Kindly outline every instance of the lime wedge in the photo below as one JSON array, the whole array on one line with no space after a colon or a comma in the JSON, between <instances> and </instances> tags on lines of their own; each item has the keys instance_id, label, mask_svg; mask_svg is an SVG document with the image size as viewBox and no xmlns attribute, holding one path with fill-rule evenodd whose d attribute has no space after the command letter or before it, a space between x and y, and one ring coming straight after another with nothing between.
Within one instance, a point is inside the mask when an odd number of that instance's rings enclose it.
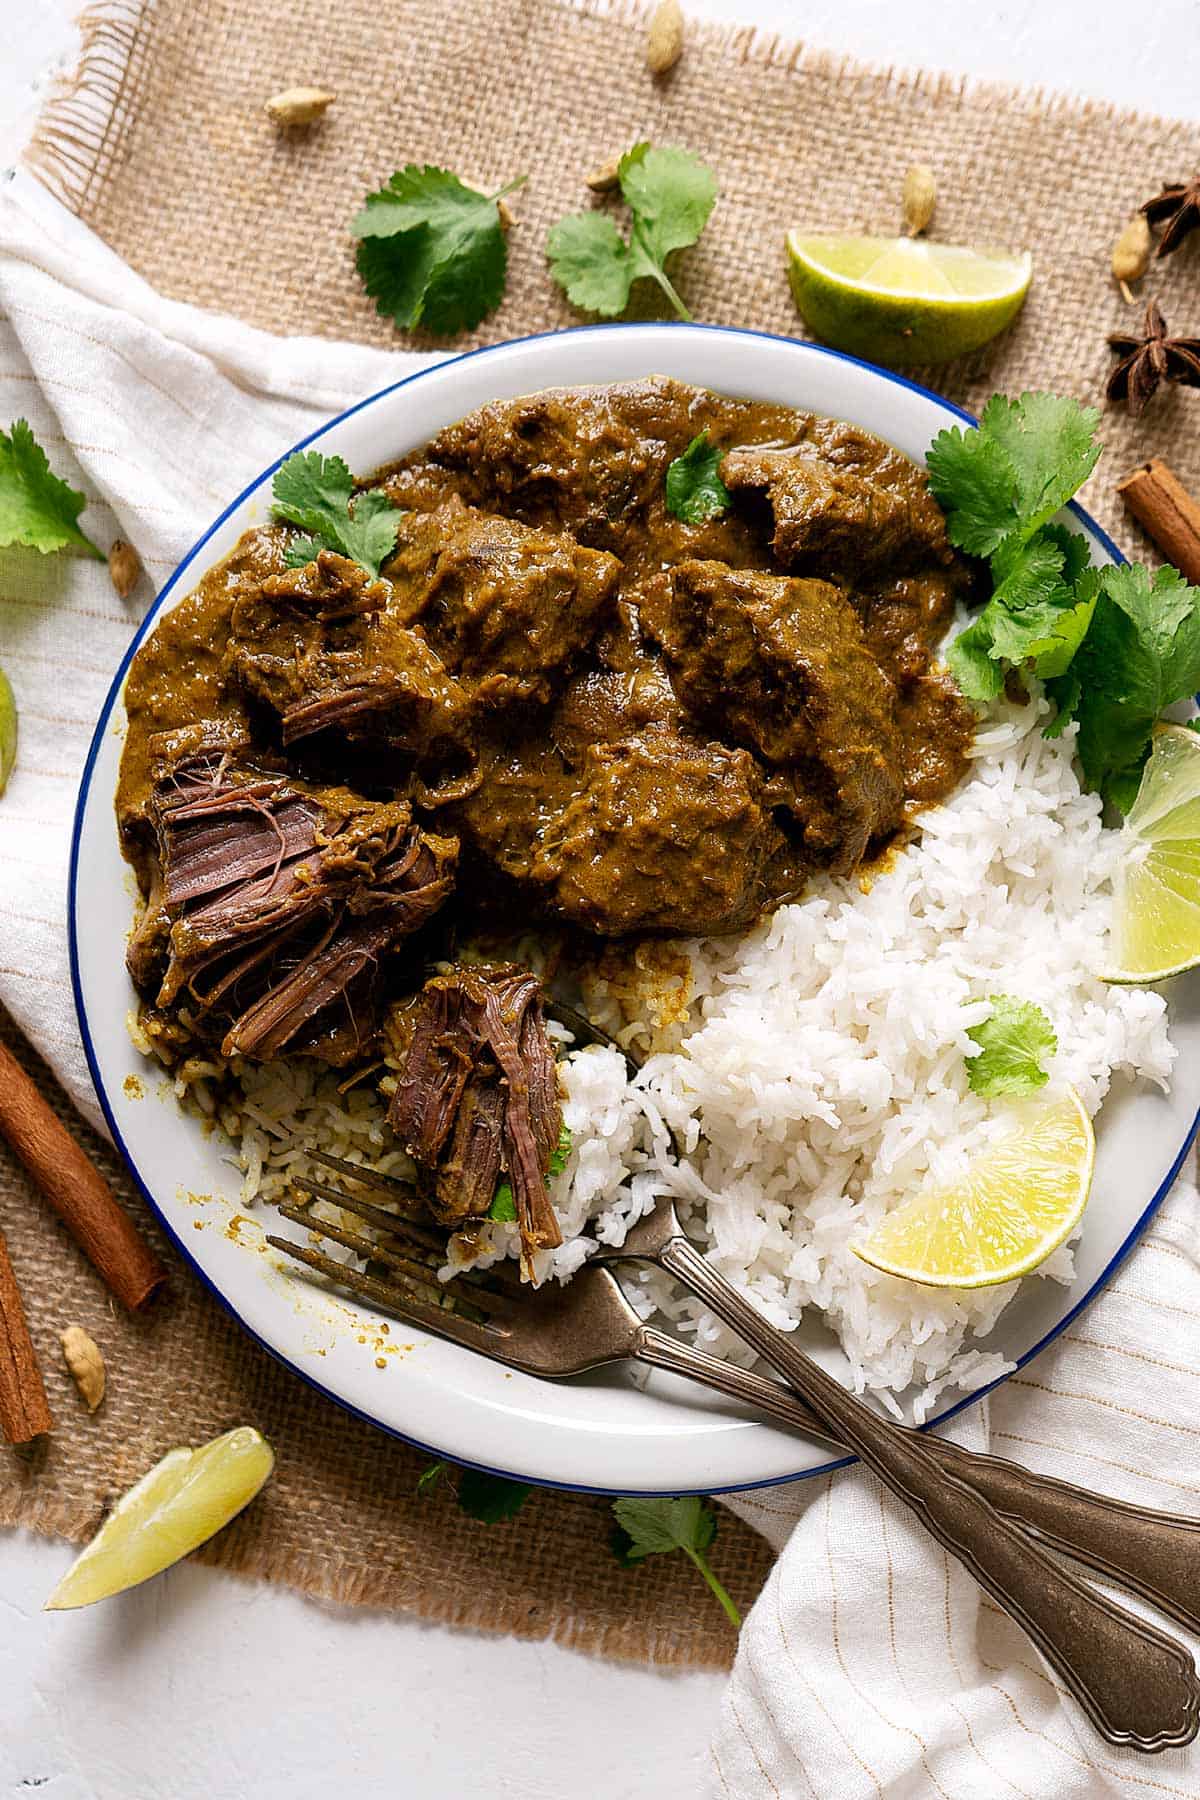
<instances>
[{"instance_id":1,"label":"lime wedge","mask_svg":"<svg viewBox=\"0 0 1200 1800\"><path fill-rule=\"evenodd\" d=\"M191 1552L222 1528L255 1497L272 1472L275 1455L266 1440L252 1427L238 1427L196 1449L174 1448L120 1499L92 1542L85 1548L44 1605L46 1610L78 1608L105 1599L149 1579Z\"/></svg>"},{"instance_id":2,"label":"lime wedge","mask_svg":"<svg viewBox=\"0 0 1200 1800\"><path fill-rule=\"evenodd\" d=\"M4 671L0 668L0 796L4 793L16 759L17 737L17 710L12 688Z\"/></svg>"},{"instance_id":3,"label":"lime wedge","mask_svg":"<svg viewBox=\"0 0 1200 1800\"><path fill-rule=\"evenodd\" d=\"M921 239L809 234L794 230L786 236L790 281L797 308L816 335L834 347L879 363L937 364L975 350L998 334L1018 314L1029 287L1033 265L1029 254L984 253Z\"/></svg>"},{"instance_id":4,"label":"lime wedge","mask_svg":"<svg viewBox=\"0 0 1200 1800\"><path fill-rule=\"evenodd\" d=\"M1091 1121L1077 1093L1067 1088L1056 1097L1014 1107L1013 1129L981 1154L960 1180L926 1188L886 1217L864 1241L851 1246L860 1258L884 1272L937 1287L974 1288L999 1284L1031 1272L1071 1235L1083 1214L1092 1181L1095 1145Z\"/></svg>"},{"instance_id":5,"label":"lime wedge","mask_svg":"<svg viewBox=\"0 0 1200 1800\"><path fill-rule=\"evenodd\" d=\"M1200 964L1200 736L1184 726L1164 725L1157 729L1136 798L1124 824L1122 860L1114 884L1114 905L1104 977L1109 982L1150 983L1177 974Z\"/></svg>"}]
</instances>

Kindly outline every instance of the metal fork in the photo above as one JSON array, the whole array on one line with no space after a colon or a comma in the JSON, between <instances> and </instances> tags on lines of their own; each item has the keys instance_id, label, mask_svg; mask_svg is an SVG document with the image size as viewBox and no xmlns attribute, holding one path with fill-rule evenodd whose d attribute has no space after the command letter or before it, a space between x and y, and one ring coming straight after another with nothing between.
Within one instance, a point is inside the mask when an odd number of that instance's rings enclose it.
<instances>
[{"instance_id":1,"label":"metal fork","mask_svg":"<svg viewBox=\"0 0 1200 1800\"><path fill-rule=\"evenodd\" d=\"M1199 1624L1194 1596L1200 1524L1130 1506L885 1420L801 1352L708 1264L682 1233L669 1200L634 1227L620 1251L600 1247L567 1288L555 1283L532 1291L498 1269L437 1280L445 1244L428 1227L339 1185L305 1176L293 1179L304 1199L279 1205L282 1216L354 1251L374 1266L366 1271L351 1268L322 1251L272 1234L270 1244L350 1291L467 1348L534 1375L559 1379L630 1357L697 1380L794 1428L817 1433L857 1452L1029 1634L1107 1739L1148 1752L1185 1745L1200 1729L1200 1689L1189 1654L1170 1637L1116 1605L1039 1548L1039 1538L1142 1594L1194 1628ZM673 1275L723 1318L804 1396L807 1406L777 1383L683 1344L640 1320L604 1262L621 1258L653 1262ZM312 1160L407 1209L413 1203L411 1186L323 1152L311 1151ZM313 1213L315 1201L331 1202L383 1235L382 1241Z\"/></svg>"}]
</instances>

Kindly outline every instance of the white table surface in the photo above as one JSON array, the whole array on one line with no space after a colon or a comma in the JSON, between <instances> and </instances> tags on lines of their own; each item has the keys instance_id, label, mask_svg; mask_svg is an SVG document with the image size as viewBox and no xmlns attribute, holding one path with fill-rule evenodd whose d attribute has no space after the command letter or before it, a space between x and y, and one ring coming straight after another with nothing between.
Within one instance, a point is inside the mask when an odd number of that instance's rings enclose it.
<instances>
[{"instance_id":1,"label":"white table surface","mask_svg":"<svg viewBox=\"0 0 1200 1800\"><path fill-rule=\"evenodd\" d=\"M39 1606L70 1558L65 1545L0 1533L0 1796L14 1800L306 1800L348 1788L356 1800L460 1800L690 1800L702 1790L709 1724L722 1682L714 1674L657 1674L583 1658L551 1644L525 1644L421 1625L394 1615L335 1609L199 1567L185 1566L90 1614L45 1616ZM1174 116L1200 116L1196 47L1200 42L1200 0L1158 0L1134 9L1124 0L973 0L805 0L684 0L692 15L744 19L879 63L935 67L1079 92ZM40 104L37 87L72 50L75 0L0 0L0 169L14 157Z\"/></svg>"}]
</instances>

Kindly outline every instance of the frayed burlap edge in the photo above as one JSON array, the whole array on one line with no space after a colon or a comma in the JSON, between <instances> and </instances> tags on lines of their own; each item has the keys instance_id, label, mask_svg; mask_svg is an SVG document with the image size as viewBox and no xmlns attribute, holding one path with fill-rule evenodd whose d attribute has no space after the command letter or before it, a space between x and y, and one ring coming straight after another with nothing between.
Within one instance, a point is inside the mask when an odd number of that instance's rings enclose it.
<instances>
[{"instance_id":1,"label":"frayed burlap edge","mask_svg":"<svg viewBox=\"0 0 1200 1800\"><path fill-rule=\"evenodd\" d=\"M150 61L157 5L154 0L98 0L79 15L80 46L74 65L56 78L22 158L72 213L85 213L92 194L119 164L125 128L135 115L142 76ZM985 101L993 106L1109 123L1138 120L1143 126L1167 123L1162 117L1052 88L1021 86L943 71L872 63L757 26L688 19L687 39L747 64L819 74L835 82L881 81L887 89L939 102ZM632 30L645 29L657 0L558 0L581 15L623 24Z\"/></svg>"},{"instance_id":2,"label":"frayed burlap edge","mask_svg":"<svg viewBox=\"0 0 1200 1800\"><path fill-rule=\"evenodd\" d=\"M80 46L75 64L55 79L23 158L54 195L74 213L84 211L92 188L102 182L114 168L119 157L124 125L131 116L146 56L153 10L152 0L98 0L77 17Z\"/></svg>"}]
</instances>

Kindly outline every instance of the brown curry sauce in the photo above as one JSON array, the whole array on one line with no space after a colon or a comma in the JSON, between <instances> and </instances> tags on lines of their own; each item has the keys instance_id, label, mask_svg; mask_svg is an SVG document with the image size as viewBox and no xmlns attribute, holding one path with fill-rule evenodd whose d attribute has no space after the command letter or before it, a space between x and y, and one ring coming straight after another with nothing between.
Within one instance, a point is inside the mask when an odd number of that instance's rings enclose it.
<instances>
[{"instance_id":1,"label":"brown curry sauce","mask_svg":"<svg viewBox=\"0 0 1200 1800\"><path fill-rule=\"evenodd\" d=\"M655 379L612 387L547 393L485 407L373 480L403 510L395 553L377 581L331 552L297 571L284 565L290 527L257 527L162 620L135 658L126 687L128 726L117 806L123 843L150 903L129 958L164 1053L198 1032L226 949L173 902L164 819L185 777L194 848L197 794L234 792L235 806L211 816L237 830L257 899L281 878L244 838L301 819L307 832L280 863L299 932L223 974L221 1036L248 983L258 1009L270 956L283 958L296 1014L305 957L324 959L319 1012L288 1036L290 1013L275 1005L266 1038L276 1052L363 1050L380 994L418 985L387 973L387 954L406 931L472 927L483 917L567 925L589 936L732 932L801 890L818 870L848 872L885 850L920 807L942 798L962 775L974 719L934 654L969 579L919 469L884 443L850 425ZM731 508L697 526L665 509L665 469L701 430L721 449ZM167 1003L164 976L184 941L206 945L204 1002L192 967L176 968ZM427 903L415 911L398 889L420 865ZM368 960L341 955L338 921L350 921ZM340 1015L334 968L351 970L340 1009L357 1018L350 1040Z\"/></svg>"}]
</instances>

